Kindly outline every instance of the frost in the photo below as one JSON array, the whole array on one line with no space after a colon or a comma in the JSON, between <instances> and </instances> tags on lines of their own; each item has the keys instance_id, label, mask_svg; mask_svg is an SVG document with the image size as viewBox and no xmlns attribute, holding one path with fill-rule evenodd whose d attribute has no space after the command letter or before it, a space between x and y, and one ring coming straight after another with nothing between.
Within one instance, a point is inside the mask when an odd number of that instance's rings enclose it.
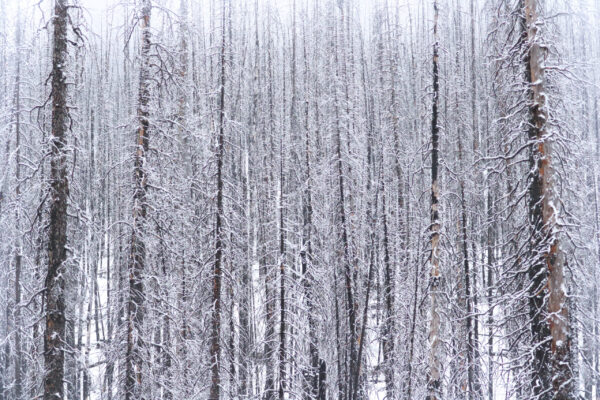
<instances>
[{"instance_id":1,"label":"frost","mask_svg":"<svg viewBox=\"0 0 600 400\"><path fill-rule=\"evenodd\" d=\"M265 399L267 384L286 399L317 397L304 391L318 373L324 379L325 397L378 400L428 397L427 370L440 378L440 399L491 397L495 399L559 398L552 393L534 394L536 385L571 376L561 365L572 365L573 398L583 394L599 352L596 335L600 253L600 140L596 133L600 45L594 16L600 15L600 2L587 0L561 2L408 0L401 2L359 0L243 1L212 0L68 1L66 54L53 54L52 9L63 1L4 0L0 26L0 232L0 384L17 387L17 355L22 354L22 387L39 387L44 358L43 337L60 344L50 356L65 352L65 383L92 400L124 395L128 383L141 381L141 391L130 398L207 399L212 386L222 399ZM47 261L61 253L66 248L66 262L47 280ZM544 358L553 345L565 350L559 361ZM65 334L44 329L59 319ZM67 186L66 209L56 186ZM566 382L541 388L550 392Z\"/></svg>"}]
</instances>

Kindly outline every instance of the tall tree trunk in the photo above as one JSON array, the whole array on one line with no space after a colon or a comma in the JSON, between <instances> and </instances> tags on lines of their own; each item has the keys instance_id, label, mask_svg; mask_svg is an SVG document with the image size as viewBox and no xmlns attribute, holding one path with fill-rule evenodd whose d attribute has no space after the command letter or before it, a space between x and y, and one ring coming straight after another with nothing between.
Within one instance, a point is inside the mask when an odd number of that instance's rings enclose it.
<instances>
[{"instance_id":1,"label":"tall tree trunk","mask_svg":"<svg viewBox=\"0 0 600 400\"><path fill-rule=\"evenodd\" d=\"M16 32L17 59L14 94L15 134L16 145L15 154L15 173L16 187L15 191L16 199L15 225L16 229L15 260L15 305L14 314L15 336L15 346L14 369L15 379L14 383L15 395L15 400L21 400L22 392L22 368L21 331L22 327L21 314L21 281L22 259L21 221L21 147L21 117L20 113L21 103L21 61L20 57L21 35L21 29L20 18L18 17Z\"/></svg>"},{"instance_id":2,"label":"tall tree trunk","mask_svg":"<svg viewBox=\"0 0 600 400\"><path fill-rule=\"evenodd\" d=\"M305 100L304 117L305 149L305 158L304 162L305 166L305 186L302 199L302 215L303 219L302 224L302 245L300 254L301 258L302 277L302 281L306 306L309 334L309 348L310 368L307 376L308 388L303 399L308 400L317 398L319 390L319 356L317 344L317 335L316 330L313 288L314 274L313 269L312 238L313 211L312 206L312 185L310 152L311 148L310 141L309 110L309 103L308 98ZM308 71L309 71L306 47L306 42L304 42L303 50L304 66L304 74L303 79L305 88L308 88ZM303 23L303 32L305 32L305 26Z\"/></svg>"},{"instance_id":3,"label":"tall tree trunk","mask_svg":"<svg viewBox=\"0 0 600 400\"><path fill-rule=\"evenodd\" d=\"M471 271L469 272L473 282L470 286L471 297L467 296L467 300L471 311L468 316L469 320L467 325L471 327L469 331L469 353L471 374L470 387L470 398L481 398L483 394L481 386L480 369L479 334L478 299L477 280L477 253L475 250L475 241L472 239L473 253L473 259ZM475 0L470 0L470 37L471 41L470 45L471 49L471 86L472 88L471 95L472 130L473 140L472 146L474 155L479 152L480 142L480 136L478 124L478 91L476 71L477 64L476 37L475 33L476 23L476 14ZM475 181L477 188L481 183L481 173L476 171ZM463 225L464 236L466 241L467 227ZM462 197L464 198L464 188Z\"/></svg>"},{"instance_id":4,"label":"tall tree trunk","mask_svg":"<svg viewBox=\"0 0 600 400\"><path fill-rule=\"evenodd\" d=\"M462 175L459 179L460 213L460 244L462 252L463 273L464 287L464 310L460 310L466 314L464 314L466 338L459 339L466 339L467 399L473 400L475 387L475 370L474 366L476 345L474 335L474 322L472 296L472 274L469 262L469 253L468 249L469 245L467 230L467 210L465 190L465 177L468 173L465 168L462 135L460 129L457 133L458 143L458 152L459 170ZM456 104L459 105L458 94L456 91ZM459 58L457 53L456 65L459 66ZM477 253L473 252L474 256Z\"/></svg>"},{"instance_id":5,"label":"tall tree trunk","mask_svg":"<svg viewBox=\"0 0 600 400\"><path fill-rule=\"evenodd\" d=\"M383 231L384 269L384 288L385 318L383 332L383 353L385 369L386 394L389 399L393 399L395 395L394 367L393 362L395 357L394 348L394 322L395 318L394 311L394 283L395 275L391 260L389 246L389 237L385 188L385 185L382 181L382 207Z\"/></svg>"},{"instance_id":6,"label":"tall tree trunk","mask_svg":"<svg viewBox=\"0 0 600 400\"><path fill-rule=\"evenodd\" d=\"M474 365L475 357L475 345L474 331L471 282L472 276L469 263L468 252L467 217L464 183L462 180L460 186L461 216L461 239L465 287L466 316L465 320L466 324L467 342L467 376L468 396L469 400L474 399L474 395L475 386L474 382L475 378L475 369ZM460 148L459 152L462 152L462 145L458 144ZM461 142L459 138L459 143Z\"/></svg>"},{"instance_id":7,"label":"tall tree trunk","mask_svg":"<svg viewBox=\"0 0 600 400\"><path fill-rule=\"evenodd\" d=\"M486 296L488 309L487 314L488 335L487 346L488 370L488 377L487 388L488 400L494 400L494 391L493 372L494 366L493 362L494 350L494 342L493 329L494 320L492 303L493 299L493 294L494 277L493 273L494 265L495 231L493 224L493 198L491 192L491 188L488 187L487 203L487 221L488 225L487 234L487 272L486 277L487 279L485 283L487 291Z\"/></svg>"},{"instance_id":8,"label":"tall tree trunk","mask_svg":"<svg viewBox=\"0 0 600 400\"><path fill-rule=\"evenodd\" d=\"M344 268L343 270L346 293L346 311L348 318L348 336L349 358L348 370L345 372L346 376L346 386L343 391L343 397L351 396L353 392L352 388L353 376L357 358L356 338L357 340L356 317L357 312L354 297L353 277L351 264L350 245L346 210L345 179L342 155L341 120L341 109L339 96L337 92L337 88L334 88L334 101L336 128L335 129L335 161L337 177L338 195L338 212L341 234L341 241L343 252L343 257L342 261ZM341 82L338 69L338 46L333 48L337 82ZM344 19L342 10L342 28ZM343 36L342 32L337 34Z\"/></svg>"},{"instance_id":9,"label":"tall tree trunk","mask_svg":"<svg viewBox=\"0 0 600 400\"><path fill-rule=\"evenodd\" d=\"M223 254L223 223L222 219L224 214L223 199L223 192L224 188L223 179L224 144L225 102L225 47L226 43L225 16L225 0L222 1L222 9L221 45L220 54L220 73L219 104L217 151L216 157L217 167L217 175L216 173L217 184L215 234L215 257L213 273L213 289L212 298L213 302L211 342L210 350L211 366L211 383L209 400L220 400L220 346L221 324L221 286Z\"/></svg>"},{"instance_id":10,"label":"tall tree trunk","mask_svg":"<svg viewBox=\"0 0 600 400\"><path fill-rule=\"evenodd\" d=\"M600 266L600 210L599 187L600 177L598 167L600 156L600 130L598 112L598 102L597 95L594 104L594 127L596 143L595 149L596 169L594 176L595 221L596 261ZM591 309L592 321L589 328L591 337L597 342L600 335L600 322L598 312L598 268L593 268L593 277L592 292ZM590 380L590 400L592 394L593 386L597 397L600 393L600 379L598 375L600 361L599 346L594 346L590 350L590 355L589 360L590 364L591 374L594 374L594 378Z\"/></svg>"},{"instance_id":11,"label":"tall tree trunk","mask_svg":"<svg viewBox=\"0 0 600 400\"><path fill-rule=\"evenodd\" d=\"M433 90L431 138L432 142L431 163L431 179L432 183L431 194L431 223L430 227L431 237L431 253L430 258L431 270L430 293L431 302L430 315L429 340L430 350L429 368L427 380L428 400L437 400L441 398L441 383L440 337L440 297L439 289L440 281L439 251L440 229L439 206L439 184L438 179L439 157L439 135L438 118L439 84L438 53L439 49L438 34L438 2L434 0L434 19L433 68Z\"/></svg>"},{"instance_id":12,"label":"tall tree trunk","mask_svg":"<svg viewBox=\"0 0 600 400\"><path fill-rule=\"evenodd\" d=\"M528 270L529 280L531 329L534 349L533 358L532 385L534 393L540 399L567 400L574 399L570 354L570 330L563 269L565 261L564 256L559 246L557 219L558 196L553 185L556 176L553 171L551 142L548 136L545 84L545 65L546 50L542 46L538 26L539 22L538 17L537 0L522 0L523 25L522 40L527 45L526 64L526 79L529 89L529 125L528 134L530 145L530 156L529 217L532 230L531 251L533 258Z\"/></svg>"},{"instance_id":13,"label":"tall tree trunk","mask_svg":"<svg viewBox=\"0 0 600 400\"><path fill-rule=\"evenodd\" d=\"M279 396L279 400L284 400L286 380L286 303L285 270L285 238L284 215L284 198L283 151L283 134L280 138L280 171L279 194L279 255L280 277L280 314L279 337L279 349L278 353L279 363L279 386L278 390Z\"/></svg>"},{"instance_id":14,"label":"tall tree trunk","mask_svg":"<svg viewBox=\"0 0 600 400\"><path fill-rule=\"evenodd\" d=\"M274 399L276 394L275 387L274 349L275 337L275 284L270 267L272 265L271 258L268 254L268 247L265 242L263 246L264 255L263 270L265 285L265 313L266 323L264 353L266 364L266 374L264 394L266 400L270 400ZM269 170L265 174L266 189L270 195L265 201L265 205L272 200L270 186L274 183L275 156L274 133L275 127L273 81L273 73L271 33L271 24L267 24L267 68L268 114L268 120L267 124L268 132L268 142L269 153L267 169ZM267 13L269 21L271 17L271 10L269 6ZM264 219L268 213L265 209L262 214ZM267 236L263 235L263 241L267 241Z\"/></svg>"},{"instance_id":15,"label":"tall tree trunk","mask_svg":"<svg viewBox=\"0 0 600 400\"><path fill-rule=\"evenodd\" d=\"M127 330L127 336L125 396L125 400L137 400L143 398L142 384L143 356L143 346L142 331L145 307L144 279L146 256L146 245L144 235L146 226L147 202L147 173L146 166L149 143L149 110L150 56L151 35L150 30L151 0L143 0L140 9L141 42L140 55L141 60L137 111L138 125L134 158L134 183L133 226L129 264L129 298L127 308L128 323Z\"/></svg>"},{"instance_id":16,"label":"tall tree trunk","mask_svg":"<svg viewBox=\"0 0 600 400\"><path fill-rule=\"evenodd\" d=\"M48 231L48 263L45 284L45 305L44 366L46 372L44 378L44 400L64 399L64 369L65 351L63 345L65 341L65 285L68 272L65 263L67 256L66 246L67 240L67 205L69 190L67 175L67 159L66 138L68 118L67 97L66 68L68 64L67 34L68 18L68 8L66 0L55 0L53 24L52 105L52 137L50 143L50 213Z\"/></svg>"}]
</instances>

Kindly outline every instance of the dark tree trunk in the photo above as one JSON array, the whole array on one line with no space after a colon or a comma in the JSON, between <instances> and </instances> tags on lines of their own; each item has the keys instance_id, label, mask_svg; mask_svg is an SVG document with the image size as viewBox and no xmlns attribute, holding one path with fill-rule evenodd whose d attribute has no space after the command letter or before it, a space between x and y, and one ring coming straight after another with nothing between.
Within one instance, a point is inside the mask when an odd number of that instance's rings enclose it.
<instances>
[{"instance_id":1,"label":"dark tree trunk","mask_svg":"<svg viewBox=\"0 0 600 400\"><path fill-rule=\"evenodd\" d=\"M534 394L541 400L574 400L573 381L570 356L570 330L563 271L565 260L559 245L555 211L558 204L553 181L555 176L553 168L551 142L548 135L546 122L548 118L546 104L544 59L547 51L542 47L538 25L537 0L522 0L522 43L526 45L526 80L529 90L529 121L528 136L530 144L529 162L530 166L529 187L529 216L532 232L530 249L532 258L528 271L530 300L529 299L533 354L532 386Z\"/></svg>"},{"instance_id":2,"label":"dark tree trunk","mask_svg":"<svg viewBox=\"0 0 600 400\"><path fill-rule=\"evenodd\" d=\"M431 316L429 332L430 355L428 376L427 378L428 400L438 400L441 395L441 371L439 348L440 341L439 336L440 332L439 295L440 276L439 261L440 224L439 217L439 184L438 179L439 157L439 137L438 114L439 87L438 51L439 47L438 36L438 7L437 0L434 0L434 33L433 56L433 82L432 129L431 176L432 183L431 196L431 223L430 227L431 237L431 253L430 257L431 271L430 293L431 301Z\"/></svg>"},{"instance_id":3,"label":"dark tree trunk","mask_svg":"<svg viewBox=\"0 0 600 400\"><path fill-rule=\"evenodd\" d=\"M279 362L279 386L278 390L279 396L279 400L284 400L286 373L286 297L285 274L285 248L284 215L284 196L283 192L284 188L283 161L283 141L281 138L280 145L280 185L279 189L280 193L279 216L279 250L280 282L280 315L279 338L279 350L278 354Z\"/></svg>"},{"instance_id":4,"label":"dark tree trunk","mask_svg":"<svg viewBox=\"0 0 600 400\"><path fill-rule=\"evenodd\" d=\"M223 179L224 143L225 101L225 47L226 43L225 16L225 1L223 0L222 13L222 22L220 58L219 116L218 139L216 160L217 164L217 175L216 173L217 184L215 234L215 257L213 273L213 294L212 326L210 351L211 363L211 383L209 400L220 400L220 346L221 324L221 287L223 252L223 223L222 219L224 214L223 199L223 192L224 188Z\"/></svg>"},{"instance_id":5,"label":"dark tree trunk","mask_svg":"<svg viewBox=\"0 0 600 400\"><path fill-rule=\"evenodd\" d=\"M354 299L353 276L352 271L350 249L346 211L345 178L342 155L341 120L341 109L339 96L337 92L337 88L334 88L334 104L336 125L335 130L335 161L337 178L338 204L338 214L343 255L342 259L345 289L346 293L346 311L348 318L348 340L349 360L345 376L346 383L340 396L344 397L351 396L353 392L352 388L353 376L357 358L357 350L356 341L357 337L356 320L357 309ZM336 45L333 49L335 65L334 65L337 81L341 80L337 69L338 61L338 47L336 41ZM342 10L342 28L344 19ZM343 371L338 371L339 375Z\"/></svg>"},{"instance_id":6,"label":"dark tree trunk","mask_svg":"<svg viewBox=\"0 0 600 400\"><path fill-rule=\"evenodd\" d=\"M270 400L274 399L277 393L275 389L275 372L274 359L275 351L274 344L276 340L275 333L275 282L271 266L276 265L277 261L272 261L272 257L268 256L269 251L266 245L263 245L264 259L265 299L266 326L264 352L266 364L265 396L265 400ZM268 38L267 49L267 59L268 89L268 120L267 124L269 141L268 145L269 149L268 166L269 172L267 172L265 178L266 188L269 188L274 183L275 157L274 133L275 127L273 82L272 44ZM267 37L271 38L271 24L267 25ZM265 202L273 201L272 196L272 191L268 189L270 196ZM268 210L263 210L263 217L267 221ZM268 19L271 19L269 7L268 12ZM266 234L262 239L266 241Z\"/></svg>"},{"instance_id":7,"label":"dark tree trunk","mask_svg":"<svg viewBox=\"0 0 600 400\"><path fill-rule=\"evenodd\" d=\"M285 275L286 277L285 264L286 249L285 242L286 239L284 221L285 215L285 201L284 150L283 145L285 133L283 131L280 136L279 147L279 218L278 226L279 228L279 258L278 262L280 271L279 276L280 280L279 285L279 304L280 308L279 312L280 316L279 333L279 346L278 353L279 379L278 394L279 400L284 400L286 385L286 294ZM285 113L285 92L286 88L285 81L285 62L282 65L283 72L282 76L283 96L284 101L283 108ZM291 113L293 119L293 104L292 102Z\"/></svg>"},{"instance_id":8,"label":"dark tree trunk","mask_svg":"<svg viewBox=\"0 0 600 400\"><path fill-rule=\"evenodd\" d=\"M20 227L21 223L21 188L20 184L21 178L20 166L21 160L21 117L20 113L21 103L21 90L20 86L21 80L20 74L21 68L20 52L16 59L17 64L16 68L14 100L15 126L15 138L16 142L15 157L15 168L16 188L15 192L17 204L17 208L15 214L16 236L15 255L15 308L14 313L15 335L15 346L14 369L15 379L14 383L15 395L15 400L21 400L22 392L22 370L21 329L22 325L21 318L21 282L22 260L22 248ZM16 30L16 44L18 50L21 45L21 24L18 20Z\"/></svg>"},{"instance_id":9,"label":"dark tree trunk","mask_svg":"<svg viewBox=\"0 0 600 400\"><path fill-rule=\"evenodd\" d=\"M136 137L136 148L134 156L134 182L133 229L132 233L129 266L129 298L127 308L128 319L126 360L125 395L125 400L137 400L143 398L142 386L143 354L142 328L143 324L145 307L144 279L146 256L146 245L144 235L144 231L146 227L147 203L147 174L146 165L149 146L149 112L150 50L150 24L151 0L143 0L140 10L141 42L140 57L141 59L137 115L139 124Z\"/></svg>"},{"instance_id":10,"label":"dark tree trunk","mask_svg":"<svg viewBox=\"0 0 600 400\"><path fill-rule=\"evenodd\" d=\"M302 216L303 220L301 257L302 277L302 281L306 305L309 333L309 347L310 369L307 376L308 389L303 397L307 400L316 398L319 391L319 355L317 345L317 338L315 322L315 310L313 298L313 290L312 286L314 279L313 269L312 238L312 220L313 216L312 201L312 192L310 150L309 103L307 98L305 103L304 114L305 152L305 186L302 199ZM306 44L305 42L303 47L304 67L304 86L308 87L308 61L306 51Z\"/></svg>"},{"instance_id":11,"label":"dark tree trunk","mask_svg":"<svg viewBox=\"0 0 600 400\"><path fill-rule=\"evenodd\" d=\"M383 230L384 270L384 291L385 313L385 318L383 330L383 353L385 368L386 393L388 398L393 399L395 395L394 362L395 355L394 346L394 323L395 319L394 310L394 280L395 276L390 255L386 197L384 184L382 184L382 208Z\"/></svg>"},{"instance_id":12,"label":"dark tree trunk","mask_svg":"<svg viewBox=\"0 0 600 400\"><path fill-rule=\"evenodd\" d=\"M492 360L494 355L494 347L493 326L494 322L493 309L491 305L493 301L493 292L494 278L493 274L494 264L495 230L493 223L493 200L490 188L488 188L487 205L487 220L488 224L487 237L487 274L485 283L487 291L486 295L488 308L489 308L487 317L488 333L487 347L488 363L488 381L487 388L488 400L494 400L493 366Z\"/></svg>"},{"instance_id":13,"label":"dark tree trunk","mask_svg":"<svg viewBox=\"0 0 600 400\"><path fill-rule=\"evenodd\" d=\"M52 97L52 135L50 143L50 211L48 231L48 264L45 282L45 307L44 366L46 372L44 378L44 400L64 399L64 370L65 352L63 346L66 340L65 335L65 287L67 271L65 264L67 256L66 246L67 240L67 205L69 190L67 175L67 159L66 138L68 118L67 97L66 68L68 64L67 34L68 18L68 8L65 0L55 0L53 27Z\"/></svg>"}]
</instances>

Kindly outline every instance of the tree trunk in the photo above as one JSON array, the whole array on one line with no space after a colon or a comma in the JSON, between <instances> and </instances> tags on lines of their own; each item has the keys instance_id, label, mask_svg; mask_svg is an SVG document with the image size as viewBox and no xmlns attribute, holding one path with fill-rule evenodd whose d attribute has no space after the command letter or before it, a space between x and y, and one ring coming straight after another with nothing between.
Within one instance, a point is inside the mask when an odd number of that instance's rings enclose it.
<instances>
[{"instance_id":1,"label":"tree trunk","mask_svg":"<svg viewBox=\"0 0 600 400\"><path fill-rule=\"evenodd\" d=\"M150 28L151 0L143 0L141 4L141 44L140 55L141 61L137 111L138 123L134 161L134 182L133 229L132 233L129 266L129 298L127 308L128 315L125 390L125 400L137 400L143 398L142 386L143 350L142 330L145 307L144 279L146 256L146 245L144 237L144 231L146 227L147 201L147 173L146 166L149 143L149 114L150 48Z\"/></svg>"},{"instance_id":2,"label":"tree trunk","mask_svg":"<svg viewBox=\"0 0 600 400\"><path fill-rule=\"evenodd\" d=\"M280 315L279 338L279 350L278 354L279 360L279 386L278 390L279 396L279 400L284 400L286 373L286 310L285 263L285 249L284 204L284 196L283 192L284 188L283 161L283 139L281 136L280 141L280 171L279 194L279 255L280 277Z\"/></svg>"},{"instance_id":3,"label":"tree trunk","mask_svg":"<svg viewBox=\"0 0 600 400\"><path fill-rule=\"evenodd\" d=\"M65 287L67 272L65 264L67 256L66 246L67 240L67 205L69 190L67 176L67 159L66 138L68 118L67 97L66 68L68 61L67 39L68 11L66 0L55 0L53 27L52 97L52 135L50 143L50 214L48 230L48 263L45 284L45 307L44 366L46 372L44 378L44 400L64 399L64 366L65 354L63 346L65 342Z\"/></svg>"},{"instance_id":4,"label":"tree trunk","mask_svg":"<svg viewBox=\"0 0 600 400\"><path fill-rule=\"evenodd\" d=\"M213 294L212 327L210 353L211 361L211 383L209 400L220 400L220 346L221 324L221 285L223 250L223 222L222 220L224 212L223 201L223 192L224 188L223 179L224 143L225 101L225 47L226 43L225 26L225 1L223 0L222 7L222 16L220 62L219 117L217 153L216 157L217 167L217 175L216 173L217 184L215 234L215 257L213 273Z\"/></svg>"},{"instance_id":5,"label":"tree trunk","mask_svg":"<svg viewBox=\"0 0 600 400\"><path fill-rule=\"evenodd\" d=\"M311 151L310 138L309 115L309 102L306 98L304 112L305 154L304 165L305 163L305 186L302 199L302 245L300 253L301 258L302 278L302 282L306 304L307 315L309 334L309 349L310 367L307 377L308 388L303 399L307 400L317 398L319 391L319 356L317 344L317 337L315 319L315 313L313 289L314 273L313 274L312 234L313 224L311 163L310 158ZM303 78L305 87L308 88L308 62L306 48L306 42L304 42L303 50L304 66L304 74ZM306 26L303 24L303 33Z\"/></svg>"},{"instance_id":6,"label":"tree trunk","mask_svg":"<svg viewBox=\"0 0 600 400\"><path fill-rule=\"evenodd\" d=\"M21 222L21 165L21 117L20 113L21 103L21 89L20 85L21 79L21 62L20 57L21 35L20 18L17 22L16 33L17 61L14 93L15 133L16 146L15 153L15 170L16 188L15 192L17 205L15 215L16 238L15 251L15 307L14 314L15 336L15 349L14 368L15 379L14 383L15 395L15 400L21 400L22 392L22 369L21 330L22 326L21 317L21 281L22 259L22 244L20 228Z\"/></svg>"},{"instance_id":7,"label":"tree trunk","mask_svg":"<svg viewBox=\"0 0 600 400\"><path fill-rule=\"evenodd\" d=\"M548 136L545 84L545 64L546 50L541 44L538 28L538 19L537 0L522 0L523 25L522 40L527 45L526 66L526 79L529 89L529 128L530 156L529 217L532 230L531 251L533 258L528 271L529 278L531 327L534 350L533 358L532 385L534 393L540 399L567 400L576 398L573 391L570 355L570 330L563 270L565 259L559 246L558 229L556 221L559 204L558 197L553 184L557 176L553 171L551 142Z\"/></svg>"},{"instance_id":8,"label":"tree trunk","mask_svg":"<svg viewBox=\"0 0 600 400\"><path fill-rule=\"evenodd\" d=\"M430 293L431 301L430 316L429 339L430 351L429 368L427 380L428 400L437 400L441 398L441 371L439 328L440 330L439 291L440 280L439 255L440 223L439 218L439 190L438 173L439 163L438 159L439 145L438 106L439 97L438 42L438 7L437 0L434 0L434 33L433 56L433 82L432 129L431 178L432 182L431 197L431 223L430 227L431 237L431 253L430 258L431 270Z\"/></svg>"},{"instance_id":9,"label":"tree trunk","mask_svg":"<svg viewBox=\"0 0 600 400\"><path fill-rule=\"evenodd\" d=\"M275 398L275 376L274 357L275 351L274 347L275 339L275 286L274 278L270 266L276 264L277 260L272 263L268 247L265 242L263 245L263 272L265 287L265 317L266 321L265 336L264 354L266 365L266 374L264 394L265 400L271 400ZM265 172L265 188L269 194L265 201L265 206L272 201L270 187L274 181L274 177L273 170L276 168L275 163L274 131L275 127L273 86L272 45L269 41L267 47L267 67L268 81L267 85L268 97L268 123L267 121L269 155L267 164L268 172ZM268 211L263 209L263 219L268 222ZM269 24L267 28L267 34L270 39L271 36L271 25ZM264 233L262 237L263 242L267 240L267 233ZM267 14L270 19L270 7Z\"/></svg>"},{"instance_id":10,"label":"tree trunk","mask_svg":"<svg viewBox=\"0 0 600 400\"><path fill-rule=\"evenodd\" d=\"M487 205L487 221L488 225L487 234L487 279L485 283L487 291L486 296L488 309L487 314L488 336L487 345L488 367L488 382L487 386L488 400L494 400L493 364L494 348L494 333L493 329L494 319L492 303L493 301L493 295L494 275L493 277L494 263L495 231L493 224L493 200L491 192L491 188L488 188Z\"/></svg>"},{"instance_id":11,"label":"tree trunk","mask_svg":"<svg viewBox=\"0 0 600 400\"><path fill-rule=\"evenodd\" d=\"M340 225L343 256L342 262L344 267L343 271L346 294L346 312L348 316L348 332L349 364L346 373L346 386L343 391L344 397L349 396L353 393L352 386L354 371L357 359L357 351L356 306L354 298L353 277L351 264L350 247L346 210L345 181L342 154L342 150L340 100L337 92L337 88L334 88L334 101L336 128L335 129L335 161L337 177L338 195L338 216ZM338 48L333 48L336 72L336 79L340 80L338 69ZM342 10L342 26L344 20Z\"/></svg>"}]
</instances>

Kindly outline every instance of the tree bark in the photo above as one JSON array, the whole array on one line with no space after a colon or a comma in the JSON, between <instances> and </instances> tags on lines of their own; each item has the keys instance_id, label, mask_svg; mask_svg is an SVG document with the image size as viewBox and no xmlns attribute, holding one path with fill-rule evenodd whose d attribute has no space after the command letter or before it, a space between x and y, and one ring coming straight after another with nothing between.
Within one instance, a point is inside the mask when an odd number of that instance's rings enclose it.
<instances>
[{"instance_id":1,"label":"tree bark","mask_svg":"<svg viewBox=\"0 0 600 400\"><path fill-rule=\"evenodd\" d=\"M128 323L127 330L126 372L125 383L125 400L131 400L142 399L143 342L141 329L143 325L145 306L144 278L146 258L146 247L144 232L146 226L147 206L147 172L146 167L149 144L149 109L150 54L151 37L150 28L151 0L143 0L140 7L141 41L140 56L141 60L137 111L138 125L134 158L134 181L133 228L131 242L129 265L129 298L127 308Z\"/></svg>"},{"instance_id":2,"label":"tree bark","mask_svg":"<svg viewBox=\"0 0 600 400\"><path fill-rule=\"evenodd\" d=\"M430 315L429 340L430 350L428 375L427 380L428 400L438 400L441 395L441 370L439 330L440 329L439 292L440 279L439 256L440 223L439 212L439 184L438 180L439 156L439 138L438 115L439 87L438 53L439 49L438 34L438 2L434 0L434 33L433 56L433 82L432 129L431 176L432 183L431 196L431 223L430 227L431 237L431 254L430 258L431 270L430 293L431 302Z\"/></svg>"},{"instance_id":3,"label":"tree bark","mask_svg":"<svg viewBox=\"0 0 600 400\"><path fill-rule=\"evenodd\" d=\"M69 191L67 175L67 142L66 138L68 118L66 71L68 60L67 37L68 9L66 0L55 0L53 26L52 99L52 135L50 143L50 213L48 231L48 263L45 284L45 305L44 366L46 372L44 378L44 400L64 399L64 371L65 351L63 345L65 341L65 285L68 272L65 265L67 257L66 245L67 241L67 206Z\"/></svg>"},{"instance_id":4,"label":"tree bark","mask_svg":"<svg viewBox=\"0 0 600 400\"><path fill-rule=\"evenodd\" d=\"M15 306L14 313L15 335L15 348L14 369L15 379L14 384L15 396L15 400L21 400L22 392L22 369L21 332L22 325L21 318L21 282L22 260L22 242L20 229L21 221L21 147L21 117L20 113L21 103L21 59L20 55L21 37L21 28L20 19L18 19L16 30L17 64L16 68L14 100L15 126L15 138L16 142L15 157L15 171L16 187L15 192L17 205L15 215L16 236L15 253Z\"/></svg>"},{"instance_id":5,"label":"tree bark","mask_svg":"<svg viewBox=\"0 0 600 400\"><path fill-rule=\"evenodd\" d=\"M286 388L286 325L286 297L285 274L285 238L284 215L284 197L283 152L283 139L280 137L280 167L279 198L279 255L280 277L280 315L279 338L279 349L278 353L279 363L279 386L278 390L279 396L279 400L284 400L284 396Z\"/></svg>"},{"instance_id":6,"label":"tree bark","mask_svg":"<svg viewBox=\"0 0 600 400\"><path fill-rule=\"evenodd\" d=\"M353 392L352 386L354 371L357 359L357 350L356 341L357 337L356 320L357 308L354 298L353 278L351 262L350 247L346 209L345 181L342 154L342 150L340 100L337 92L337 88L334 88L334 102L336 126L335 131L335 161L337 177L338 203L338 215L341 233L341 241L343 253L343 257L342 261L346 294L346 312L348 316L348 332L349 364L346 372L346 386L343 391L343 396L351 396ZM336 40L336 46L333 50L336 70L336 79L340 80L338 69L338 48ZM342 26L344 21L342 9ZM340 32L339 36L344 36Z\"/></svg>"},{"instance_id":7,"label":"tree bark","mask_svg":"<svg viewBox=\"0 0 600 400\"><path fill-rule=\"evenodd\" d=\"M220 345L221 323L221 286L222 270L223 248L223 223L222 219L224 214L223 197L224 186L223 181L224 139L225 107L225 47L226 43L225 24L225 0L223 0L222 7L222 16L220 60L220 76L218 128L217 151L216 157L217 167L217 175L216 173L217 184L215 234L215 257L213 273L213 294L212 327L210 353L211 363L211 383L209 400L220 400Z\"/></svg>"},{"instance_id":8,"label":"tree bark","mask_svg":"<svg viewBox=\"0 0 600 400\"><path fill-rule=\"evenodd\" d=\"M545 65L546 49L542 46L538 26L539 22L537 4L537 0L522 0L523 25L522 40L527 46L526 61L526 80L529 92L529 121L528 136L530 144L530 154L529 218L532 230L531 249L533 258L528 270L530 294L530 309L531 327L534 350L533 357L532 385L534 394L540 399L567 400L574 399L570 353L570 329L563 270L565 259L559 245L557 219L559 204L554 185L556 177L553 170L551 142L547 126L548 112L546 107L545 78Z\"/></svg>"},{"instance_id":9,"label":"tree bark","mask_svg":"<svg viewBox=\"0 0 600 400\"><path fill-rule=\"evenodd\" d=\"M314 275L313 271L312 236L313 223L312 194L312 185L310 151L309 102L306 98L304 112L305 156L304 164L305 166L305 185L302 200L302 245L300 254L301 258L302 278L302 282L306 304L307 315L309 334L309 349L310 367L307 377L308 389L304 397L305 400L313 399L317 398L319 391L319 356L317 344L317 337L315 319L315 310L313 297L313 287ZM306 47L306 42L304 42L303 50L304 64L304 74L303 78L305 87L308 88L308 63ZM304 31L305 25L302 26Z\"/></svg>"}]
</instances>

